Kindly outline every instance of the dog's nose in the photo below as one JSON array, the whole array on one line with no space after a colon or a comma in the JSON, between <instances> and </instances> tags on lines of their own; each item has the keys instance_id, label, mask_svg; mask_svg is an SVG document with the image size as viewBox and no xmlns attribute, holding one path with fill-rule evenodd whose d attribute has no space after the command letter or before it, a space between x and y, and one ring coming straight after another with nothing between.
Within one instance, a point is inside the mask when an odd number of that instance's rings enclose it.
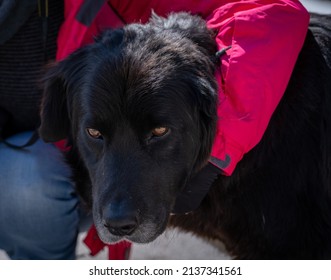
<instances>
[{"instance_id":1,"label":"dog's nose","mask_svg":"<svg viewBox=\"0 0 331 280\"><path fill-rule=\"evenodd\" d=\"M104 226L108 229L111 234L118 236L126 236L131 235L138 226L138 219L136 213L132 212L133 213L108 213L107 217L104 218Z\"/></svg>"}]
</instances>

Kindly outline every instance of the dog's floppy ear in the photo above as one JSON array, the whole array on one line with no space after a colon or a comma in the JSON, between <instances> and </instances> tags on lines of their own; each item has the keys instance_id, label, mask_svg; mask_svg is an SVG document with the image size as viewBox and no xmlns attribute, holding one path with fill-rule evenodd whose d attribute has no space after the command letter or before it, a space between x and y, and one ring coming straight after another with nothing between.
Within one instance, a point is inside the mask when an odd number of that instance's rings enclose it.
<instances>
[{"instance_id":1,"label":"dog's floppy ear","mask_svg":"<svg viewBox=\"0 0 331 280\"><path fill-rule=\"evenodd\" d=\"M192 15L186 12L172 13L171 12L167 18L160 17L153 12L149 23L162 29L170 29L175 32L180 34L183 37L190 39L193 43L197 45L202 52L209 56L214 60L215 53L217 52L217 47L215 43L214 36L215 36L214 31L208 29L205 21L201 17Z\"/></svg>"},{"instance_id":2,"label":"dog's floppy ear","mask_svg":"<svg viewBox=\"0 0 331 280\"><path fill-rule=\"evenodd\" d=\"M64 60L50 66L44 77L42 82L43 86L43 94L40 111L41 124L39 128L39 136L46 142L55 142L68 137L71 125L70 106L73 93L81 83L85 66L86 51L87 47L85 47L77 51Z\"/></svg>"},{"instance_id":3,"label":"dog's floppy ear","mask_svg":"<svg viewBox=\"0 0 331 280\"><path fill-rule=\"evenodd\" d=\"M54 142L66 138L69 130L69 119L67 105L67 100L65 82L62 71L63 69L62 63L59 63L52 66L47 72L43 80L43 98L42 98L40 115L41 119L41 124L39 128L39 134L42 139L47 142Z\"/></svg>"}]
</instances>

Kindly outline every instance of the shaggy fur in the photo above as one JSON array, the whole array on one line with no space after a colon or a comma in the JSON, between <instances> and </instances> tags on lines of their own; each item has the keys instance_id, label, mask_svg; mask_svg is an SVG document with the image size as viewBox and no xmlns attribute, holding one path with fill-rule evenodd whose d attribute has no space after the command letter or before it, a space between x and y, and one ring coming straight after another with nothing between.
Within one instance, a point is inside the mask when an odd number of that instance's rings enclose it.
<instances>
[{"instance_id":1,"label":"shaggy fur","mask_svg":"<svg viewBox=\"0 0 331 280\"><path fill-rule=\"evenodd\" d=\"M208 160L215 131L217 98L217 88L214 78L215 57L216 47L211 33L200 18L181 13L171 15L167 20L155 16L147 25L133 24L117 30L105 32L94 44L83 48L50 69L45 79L45 92L42 106L40 135L47 141L55 141L68 137L72 146L69 156L69 160L74 170L78 191L91 208L98 233L104 242L115 242L123 238L136 242L150 242L163 232L168 223L210 238L222 240L233 257L244 259L272 259L331 258L331 195L330 191L331 117L330 26L321 26L331 20L314 16L303 48L284 97L279 105L261 142L243 158L231 177L220 176L215 182L199 208L188 215L169 216L177 196L187 182ZM150 132L157 127L166 127L170 130L163 136L155 136ZM87 132L87 128L97 129L102 135L93 139Z\"/></svg>"}]
</instances>

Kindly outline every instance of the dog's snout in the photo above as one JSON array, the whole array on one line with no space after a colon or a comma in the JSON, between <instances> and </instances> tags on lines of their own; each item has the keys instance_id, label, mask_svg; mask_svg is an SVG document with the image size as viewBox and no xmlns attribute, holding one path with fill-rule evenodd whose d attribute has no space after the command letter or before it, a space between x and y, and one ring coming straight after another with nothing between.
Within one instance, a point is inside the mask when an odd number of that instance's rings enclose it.
<instances>
[{"instance_id":1,"label":"dog's snout","mask_svg":"<svg viewBox=\"0 0 331 280\"><path fill-rule=\"evenodd\" d=\"M118 236L128 236L132 234L138 226L139 222L138 223L138 218L136 212L132 211L132 212L119 213L108 211L107 215L104 215L104 226L108 229L111 234Z\"/></svg>"}]
</instances>

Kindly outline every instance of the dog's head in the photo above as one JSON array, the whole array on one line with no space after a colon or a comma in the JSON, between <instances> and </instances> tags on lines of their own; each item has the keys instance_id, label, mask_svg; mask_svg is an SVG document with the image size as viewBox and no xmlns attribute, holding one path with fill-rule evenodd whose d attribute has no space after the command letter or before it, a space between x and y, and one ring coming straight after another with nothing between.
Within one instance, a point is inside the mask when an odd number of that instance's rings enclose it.
<instances>
[{"instance_id":1,"label":"dog's head","mask_svg":"<svg viewBox=\"0 0 331 280\"><path fill-rule=\"evenodd\" d=\"M128 25L124 28L105 32L95 43L80 49L50 69L46 75L44 95L42 103L40 135L46 141L55 141L65 138L71 139L72 147L79 155L80 160L88 177L90 189L83 192L92 194L86 198L91 200L94 221L100 237L105 243L115 242L122 238L137 242L150 242L164 231L176 197L183 188L190 176L205 164L209 156L215 132L216 123L217 87L214 78L214 55L216 51L215 43L203 20L185 13L171 15L166 19L154 15L149 23Z\"/></svg>"}]
</instances>

